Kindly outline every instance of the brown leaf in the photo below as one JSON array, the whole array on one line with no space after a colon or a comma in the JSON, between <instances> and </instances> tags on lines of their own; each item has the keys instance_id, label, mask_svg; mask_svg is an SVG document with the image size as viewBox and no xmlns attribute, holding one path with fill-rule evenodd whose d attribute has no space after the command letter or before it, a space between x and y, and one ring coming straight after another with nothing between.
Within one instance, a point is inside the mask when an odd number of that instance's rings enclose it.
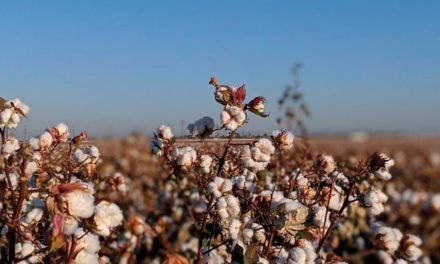
<instances>
[{"instance_id":1,"label":"brown leaf","mask_svg":"<svg viewBox=\"0 0 440 264\"><path fill-rule=\"evenodd\" d=\"M163 264L189 264L189 261L187 259L180 255L175 254L173 255L168 255L166 259L161 263Z\"/></svg>"},{"instance_id":2,"label":"brown leaf","mask_svg":"<svg viewBox=\"0 0 440 264\"><path fill-rule=\"evenodd\" d=\"M3 109L4 105L6 102L6 100L4 98L0 97L0 109Z\"/></svg>"}]
</instances>

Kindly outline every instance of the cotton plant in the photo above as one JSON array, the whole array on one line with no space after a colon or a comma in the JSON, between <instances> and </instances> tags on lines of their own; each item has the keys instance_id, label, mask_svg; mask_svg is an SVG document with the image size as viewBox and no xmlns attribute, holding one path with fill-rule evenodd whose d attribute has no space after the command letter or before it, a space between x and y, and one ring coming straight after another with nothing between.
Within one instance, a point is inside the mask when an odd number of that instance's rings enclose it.
<instances>
[{"instance_id":1,"label":"cotton plant","mask_svg":"<svg viewBox=\"0 0 440 264\"><path fill-rule=\"evenodd\" d=\"M75 263L101 263L100 249L107 246L105 241L110 241L113 233L124 221L123 211L115 203L97 199L97 184L104 181L98 179L96 166L100 161L100 153L98 148L87 143L87 134L83 132L71 138L68 126L62 123L49 128L40 135L32 138L28 141L21 141L13 137L14 130L29 112L29 107L19 99L7 101L0 98L0 125L1 143L0 182L2 197L1 206L2 216L0 220L2 245L6 250L1 251L1 262L16 263L46 263L50 262ZM121 190L121 179L117 177L112 181Z\"/></svg>"},{"instance_id":2,"label":"cotton plant","mask_svg":"<svg viewBox=\"0 0 440 264\"><path fill-rule=\"evenodd\" d=\"M300 163L289 160L295 145L295 137L291 132L275 130L270 137L254 138L244 142L236 143L234 137L239 129L247 123L249 113L266 118L264 97L257 97L246 103L246 89L244 85L237 87L220 84L212 77L210 83L214 88L214 99L222 105L218 129L210 118L204 117L189 126L190 136L201 139L195 143L188 143L183 139L173 137L168 126L161 126L156 132L151 143L152 153L161 156L175 177L168 178L173 205L188 210L193 226L190 230L197 239L191 242L192 247L182 247L183 255L191 252L189 259L197 263L326 263L344 263L344 256L338 256L329 242L336 235L338 230L349 230L347 237L357 234L359 247L363 248L368 239L372 242L373 250L380 252L382 258L388 257L394 261L417 261L424 255L420 249L422 242L417 236L403 235L396 229L385 229L380 235L377 230L368 232L356 229L357 223L349 219L356 214L359 222L369 226L375 226L375 219L386 211L389 200L382 188L392 177L390 170L395 162L384 154L375 154L350 167L341 165L333 156L323 153L301 158ZM227 133L226 143L220 148L206 148L213 130Z\"/></svg>"}]
</instances>

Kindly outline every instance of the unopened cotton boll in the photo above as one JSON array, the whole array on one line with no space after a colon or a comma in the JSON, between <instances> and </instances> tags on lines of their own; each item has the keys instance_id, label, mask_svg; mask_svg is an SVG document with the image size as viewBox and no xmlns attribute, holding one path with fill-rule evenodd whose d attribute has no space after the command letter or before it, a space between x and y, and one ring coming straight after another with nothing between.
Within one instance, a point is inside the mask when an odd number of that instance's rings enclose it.
<instances>
[{"instance_id":1,"label":"unopened cotton boll","mask_svg":"<svg viewBox=\"0 0 440 264\"><path fill-rule=\"evenodd\" d=\"M68 209L69 214L75 216L83 218L88 218L92 216L94 212L94 198L90 191L88 189L86 190L75 190L67 193L65 197L67 201Z\"/></svg>"}]
</instances>

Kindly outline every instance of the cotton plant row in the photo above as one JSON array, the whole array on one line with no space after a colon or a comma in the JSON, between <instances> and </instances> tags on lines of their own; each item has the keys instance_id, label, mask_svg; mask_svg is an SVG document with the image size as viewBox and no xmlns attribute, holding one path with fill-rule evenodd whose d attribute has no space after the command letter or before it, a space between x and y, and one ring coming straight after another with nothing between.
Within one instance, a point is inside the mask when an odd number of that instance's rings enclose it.
<instances>
[{"instance_id":1,"label":"cotton plant row","mask_svg":"<svg viewBox=\"0 0 440 264\"><path fill-rule=\"evenodd\" d=\"M236 87L220 84L215 78L211 78L215 100L223 106L220 116L220 124L216 126L213 118L203 117L187 127L192 135L200 138L200 144L185 145L174 136L170 127L164 125L158 128L151 143L152 152L163 159L172 171L173 176L167 190L174 200L174 212L178 207L194 226L195 236L182 246L180 253L196 263L344 263L346 256L339 256L330 241L337 236L337 231L347 227L347 223L354 222L351 216L358 211L362 212L359 217L370 227L359 238L359 250L373 250L373 259L387 263L417 263L423 256L421 239L413 234L406 234L395 228L386 226L376 219L385 211L388 198L382 188L392 177L390 169L394 164L393 160L383 154L375 154L353 166L340 166L331 155L321 154L295 167L289 166L289 156L294 150L294 135L287 131L274 131L270 138L255 138L248 143L237 143L233 140L237 130L248 122L248 117L250 113L266 118L264 97L256 97L246 103L246 90L244 85ZM213 132L223 130L229 135L227 143L218 151L206 147L205 141Z\"/></svg>"},{"instance_id":2,"label":"cotton plant row","mask_svg":"<svg viewBox=\"0 0 440 264\"><path fill-rule=\"evenodd\" d=\"M123 223L124 215L118 205L105 199L103 193L110 187L121 192L126 191L124 177L119 175L105 179L98 177L96 168L100 161L100 151L94 146L88 145L86 132L72 137L66 124L59 124L48 129L41 134L25 142L14 137L14 130L29 113L29 107L18 99L6 101L0 98L0 132L1 136L0 159L0 230L0 241L1 249L0 262L5 263L107 263L110 259L99 251L104 248L118 247L112 244L117 234L116 229Z\"/></svg>"}]
</instances>

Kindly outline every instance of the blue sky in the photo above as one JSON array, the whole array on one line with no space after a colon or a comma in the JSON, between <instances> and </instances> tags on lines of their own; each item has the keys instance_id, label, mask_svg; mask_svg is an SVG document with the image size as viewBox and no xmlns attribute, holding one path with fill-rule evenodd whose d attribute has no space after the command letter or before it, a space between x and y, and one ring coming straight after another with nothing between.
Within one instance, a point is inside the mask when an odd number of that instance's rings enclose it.
<instances>
[{"instance_id":1,"label":"blue sky","mask_svg":"<svg viewBox=\"0 0 440 264\"><path fill-rule=\"evenodd\" d=\"M305 65L301 72L302 88L313 114L308 124L312 132L365 130L440 133L439 115L440 111L440 3L436 1L150 1L40 1L3 1L0 6L0 96L7 98L19 97L31 106L30 118L24 122L28 134L36 134L54 123L67 121L77 132L85 128L93 135L124 135L135 129L149 133L161 123L170 124L179 131L181 120L189 122L207 114L218 119L221 106L214 102L208 79L215 74L221 82L233 85L246 84L249 96L264 95L268 100L268 109L273 117L266 119L252 118L245 131L272 131L277 114L276 102L285 86L291 82L290 70L294 62L301 62Z\"/></svg>"}]
</instances>

